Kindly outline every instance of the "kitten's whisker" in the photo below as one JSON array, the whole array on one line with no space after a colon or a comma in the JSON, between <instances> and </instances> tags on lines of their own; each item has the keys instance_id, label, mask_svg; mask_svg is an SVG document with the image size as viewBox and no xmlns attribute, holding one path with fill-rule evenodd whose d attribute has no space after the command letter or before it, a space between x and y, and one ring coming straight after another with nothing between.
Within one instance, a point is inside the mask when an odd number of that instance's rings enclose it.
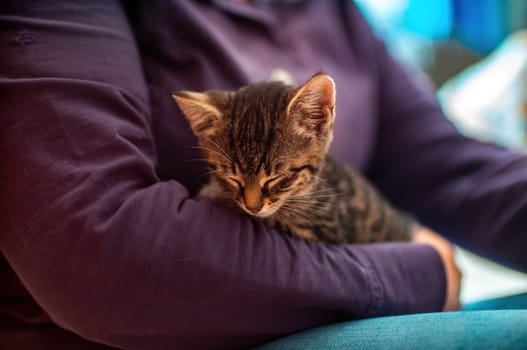
<instances>
[{"instance_id":1,"label":"kitten's whisker","mask_svg":"<svg viewBox=\"0 0 527 350\"><path fill-rule=\"evenodd\" d=\"M326 191L321 191L311 192L311 193L299 196L291 197L297 199L304 199L308 200L309 199L330 198L336 197L345 194L346 194L350 191L334 192L333 190L330 190Z\"/></svg>"},{"instance_id":2,"label":"kitten's whisker","mask_svg":"<svg viewBox=\"0 0 527 350\"><path fill-rule=\"evenodd\" d=\"M303 217L307 217L308 215L305 214L310 214L309 216L315 216L322 217L327 216L325 212L317 208L312 207L314 208L303 206L302 207L296 206L292 206L287 204L283 204L281 208L282 208L294 215L297 215Z\"/></svg>"},{"instance_id":3,"label":"kitten's whisker","mask_svg":"<svg viewBox=\"0 0 527 350\"><path fill-rule=\"evenodd\" d=\"M320 202L318 201L323 199L330 198L334 198L334 196L328 196L324 197L320 197L316 198L314 197L296 198L292 198L288 199L288 202L301 203L313 203L313 205L316 205Z\"/></svg>"},{"instance_id":4,"label":"kitten's whisker","mask_svg":"<svg viewBox=\"0 0 527 350\"><path fill-rule=\"evenodd\" d=\"M331 195L336 196L340 196L346 194L350 193L348 192L350 191L339 191L341 192L336 192Z\"/></svg>"},{"instance_id":5,"label":"kitten's whisker","mask_svg":"<svg viewBox=\"0 0 527 350\"><path fill-rule=\"evenodd\" d=\"M212 170L205 172L201 175L203 176L207 176L213 174L217 172L216 170Z\"/></svg>"},{"instance_id":6,"label":"kitten's whisker","mask_svg":"<svg viewBox=\"0 0 527 350\"><path fill-rule=\"evenodd\" d=\"M303 211L305 209L320 210L319 206L306 204L296 203L285 203L282 205L290 208L294 208L299 211Z\"/></svg>"},{"instance_id":7,"label":"kitten's whisker","mask_svg":"<svg viewBox=\"0 0 527 350\"><path fill-rule=\"evenodd\" d=\"M316 201L312 200L313 199L295 198L291 198L287 200L287 202L292 203L298 203L302 204L303 203L316 205L317 204Z\"/></svg>"},{"instance_id":8,"label":"kitten's whisker","mask_svg":"<svg viewBox=\"0 0 527 350\"><path fill-rule=\"evenodd\" d=\"M285 204L287 205L283 206L285 208L290 209L289 210L301 215L304 213L309 213L318 215L323 216L327 214L325 210L323 210L320 208L315 206L292 204Z\"/></svg>"},{"instance_id":9,"label":"kitten's whisker","mask_svg":"<svg viewBox=\"0 0 527 350\"><path fill-rule=\"evenodd\" d=\"M200 149L201 151L205 151L205 150L212 153L217 154L223 158L227 157L225 155L219 152L218 151L211 148L206 147L192 146L188 146L191 148L196 149ZM230 158L226 158L227 161L231 161ZM207 159L202 159L205 160L207 161Z\"/></svg>"},{"instance_id":10,"label":"kitten's whisker","mask_svg":"<svg viewBox=\"0 0 527 350\"><path fill-rule=\"evenodd\" d=\"M218 144L217 142L213 141L210 137L206 137L206 140L211 143L219 149L222 149Z\"/></svg>"},{"instance_id":11,"label":"kitten's whisker","mask_svg":"<svg viewBox=\"0 0 527 350\"><path fill-rule=\"evenodd\" d=\"M307 194L301 195L300 196L300 197L303 196L309 197L310 196L313 194L324 194L335 193L334 189L328 188L329 189L324 189L316 191L312 191Z\"/></svg>"},{"instance_id":12,"label":"kitten's whisker","mask_svg":"<svg viewBox=\"0 0 527 350\"><path fill-rule=\"evenodd\" d=\"M313 175L313 176L317 182L318 182L324 185L325 186L329 186L327 180L326 180L323 178L317 175Z\"/></svg>"},{"instance_id":13,"label":"kitten's whisker","mask_svg":"<svg viewBox=\"0 0 527 350\"><path fill-rule=\"evenodd\" d=\"M316 209L320 208L320 203L319 203L315 201L297 201L288 199L282 204L288 205L290 206L295 205L295 207L308 208L316 208Z\"/></svg>"},{"instance_id":14,"label":"kitten's whisker","mask_svg":"<svg viewBox=\"0 0 527 350\"><path fill-rule=\"evenodd\" d=\"M231 158L220 145L211 139L212 138L207 137L206 140L216 147L216 150L220 152L230 161L231 161Z\"/></svg>"},{"instance_id":15,"label":"kitten's whisker","mask_svg":"<svg viewBox=\"0 0 527 350\"><path fill-rule=\"evenodd\" d=\"M298 208L299 211L309 210L312 212L317 212L321 214L321 215L325 215L327 213L327 209L322 209L319 202L313 201L295 201L287 200L283 205L290 208Z\"/></svg>"},{"instance_id":16,"label":"kitten's whisker","mask_svg":"<svg viewBox=\"0 0 527 350\"><path fill-rule=\"evenodd\" d=\"M206 140L215 147L214 148L206 147L203 146L199 148L203 149L208 150L222 155L228 159L230 160L230 157L221 146L210 138L207 137Z\"/></svg>"},{"instance_id":17,"label":"kitten's whisker","mask_svg":"<svg viewBox=\"0 0 527 350\"><path fill-rule=\"evenodd\" d=\"M231 158L227 156L224 152L222 153L214 149L206 147L201 148L206 151L217 155L221 158L225 160L225 161L232 162Z\"/></svg>"},{"instance_id":18,"label":"kitten's whisker","mask_svg":"<svg viewBox=\"0 0 527 350\"><path fill-rule=\"evenodd\" d=\"M315 195L305 197L306 200L315 200L320 199L335 198L345 193L343 192L339 193L335 193L324 195L325 194Z\"/></svg>"}]
</instances>

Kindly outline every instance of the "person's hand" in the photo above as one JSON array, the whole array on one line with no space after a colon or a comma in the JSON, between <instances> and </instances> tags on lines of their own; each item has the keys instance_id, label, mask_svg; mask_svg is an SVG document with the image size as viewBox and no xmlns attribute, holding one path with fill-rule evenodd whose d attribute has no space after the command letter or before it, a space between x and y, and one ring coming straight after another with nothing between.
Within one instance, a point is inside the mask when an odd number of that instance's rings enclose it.
<instances>
[{"instance_id":1,"label":"person's hand","mask_svg":"<svg viewBox=\"0 0 527 350\"><path fill-rule=\"evenodd\" d=\"M461 279L461 273L455 261L453 245L448 241L433 231L425 227L421 227L413 234L412 242L431 245L439 254L442 258L446 273L447 293L443 310L446 311L450 311L459 310L461 305L459 298Z\"/></svg>"}]
</instances>

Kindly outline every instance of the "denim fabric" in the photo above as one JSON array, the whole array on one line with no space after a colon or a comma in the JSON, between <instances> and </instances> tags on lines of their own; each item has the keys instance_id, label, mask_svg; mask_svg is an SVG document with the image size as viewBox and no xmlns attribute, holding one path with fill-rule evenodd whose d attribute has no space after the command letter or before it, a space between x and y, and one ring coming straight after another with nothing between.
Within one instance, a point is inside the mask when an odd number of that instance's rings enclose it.
<instances>
[{"instance_id":1,"label":"denim fabric","mask_svg":"<svg viewBox=\"0 0 527 350\"><path fill-rule=\"evenodd\" d=\"M508 297L484 301L467 305L464 310L456 312L419 314L374 318L340 323L316 328L290 336L257 348L259 350L269 350L280 349L286 350L357 349L527 349L527 293Z\"/></svg>"},{"instance_id":2,"label":"denim fabric","mask_svg":"<svg viewBox=\"0 0 527 350\"><path fill-rule=\"evenodd\" d=\"M497 310L518 309L522 309L527 310L527 293L522 294L512 295L500 298L485 300L480 301L471 303L464 306L464 311L490 310ZM527 324L525 333L527 333Z\"/></svg>"}]
</instances>

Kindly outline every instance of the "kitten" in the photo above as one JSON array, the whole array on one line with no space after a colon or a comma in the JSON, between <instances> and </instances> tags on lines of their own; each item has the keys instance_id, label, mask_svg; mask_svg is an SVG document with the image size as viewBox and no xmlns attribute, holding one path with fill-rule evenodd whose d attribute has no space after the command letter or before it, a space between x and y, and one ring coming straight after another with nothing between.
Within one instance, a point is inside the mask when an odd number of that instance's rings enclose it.
<instances>
[{"instance_id":1,"label":"kitten","mask_svg":"<svg viewBox=\"0 0 527 350\"><path fill-rule=\"evenodd\" d=\"M408 240L415 222L395 210L367 181L350 167L336 161L327 154L332 139L335 101L335 83L329 75L317 74L302 86L297 87L278 82L261 82L245 86L237 91L177 92L172 94L189 123L198 140L213 175L201 193L211 198L219 205L236 209L263 221L269 226L298 238L331 243L360 243L401 240Z\"/></svg>"}]
</instances>

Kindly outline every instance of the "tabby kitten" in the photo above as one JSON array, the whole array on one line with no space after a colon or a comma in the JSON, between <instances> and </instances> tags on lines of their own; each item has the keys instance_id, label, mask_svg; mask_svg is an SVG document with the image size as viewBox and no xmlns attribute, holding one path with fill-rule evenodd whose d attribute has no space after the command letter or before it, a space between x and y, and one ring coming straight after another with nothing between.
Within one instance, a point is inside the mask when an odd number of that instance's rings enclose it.
<instances>
[{"instance_id":1,"label":"tabby kitten","mask_svg":"<svg viewBox=\"0 0 527 350\"><path fill-rule=\"evenodd\" d=\"M367 181L351 168L332 159L327 152L332 139L335 101L335 83L329 75L317 74L299 88L279 82L261 82L245 86L237 91L177 92L172 95L189 122L192 129L198 140L213 175L201 193L213 199L217 204L227 207L236 208L249 215L260 219L270 226L299 238L330 243L359 243L400 240L408 240L414 223L409 218L393 209Z\"/></svg>"}]
</instances>

